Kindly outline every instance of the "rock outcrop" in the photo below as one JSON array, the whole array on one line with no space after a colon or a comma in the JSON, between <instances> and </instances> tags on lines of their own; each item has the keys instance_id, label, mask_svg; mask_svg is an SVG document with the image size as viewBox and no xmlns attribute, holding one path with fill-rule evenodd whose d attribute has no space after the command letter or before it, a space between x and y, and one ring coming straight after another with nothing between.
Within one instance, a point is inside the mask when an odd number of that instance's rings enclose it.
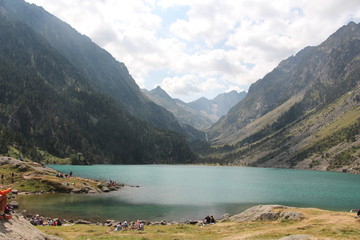
<instances>
[{"instance_id":1,"label":"rock outcrop","mask_svg":"<svg viewBox=\"0 0 360 240\"><path fill-rule=\"evenodd\" d=\"M233 216L228 219L230 221L235 221L239 222L244 221L251 221L272 220L289 220L298 221L303 219L304 215L301 213L295 211L291 211L292 208L290 207L279 205L259 205L248 209L241 213Z\"/></svg>"},{"instance_id":2,"label":"rock outcrop","mask_svg":"<svg viewBox=\"0 0 360 240\"><path fill-rule=\"evenodd\" d=\"M43 233L33 226L22 216L18 214L13 214L13 218L12 219L7 221L3 220L0 220L0 239L3 240L30 240L28 239L35 240L60 240L62 239L54 236L47 235Z\"/></svg>"},{"instance_id":3,"label":"rock outcrop","mask_svg":"<svg viewBox=\"0 0 360 240\"><path fill-rule=\"evenodd\" d=\"M316 239L313 236L309 235L289 235L291 236L287 236L279 239L280 240L309 240Z\"/></svg>"}]
</instances>

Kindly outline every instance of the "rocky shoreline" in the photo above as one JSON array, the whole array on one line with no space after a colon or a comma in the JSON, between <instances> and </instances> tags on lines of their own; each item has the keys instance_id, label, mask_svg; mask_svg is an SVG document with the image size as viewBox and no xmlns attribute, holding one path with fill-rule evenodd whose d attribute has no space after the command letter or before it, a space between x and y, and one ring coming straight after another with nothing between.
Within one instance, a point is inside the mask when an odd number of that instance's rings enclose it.
<instances>
[{"instance_id":1,"label":"rocky shoreline","mask_svg":"<svg viewBox=\"0 0 360 240\"><path fill-rule=\"evenodd\" d=\"M82 178L66 174L62 174L51 168L49 168L42 164L34 162L27 162L8 157L0 157L0 166L6 173L1 172L2 174L0 185L14 189L19 193L24 194L60 193L71 193L75 194L84 193L97 193L115 191L125 186L125 184L122 184L111 181L95 180ZM43 189L37 189L32 191L28 189L27 183L33 181L39 184L39 188L45 188Z\"/></svg>"},{"instance_id":2,"label":"rocky shoreline","mask_svg":"<svg viewBox=\"0 0 360 240\"><path fill-rule=\"evenodd\" d=\"M243 212L239 214L232 216L228 214L224 214L221 218L217 219L216 218L216 222L224 222L228 221L233 222L261 221L285 220L294 221L299 221L305 218L303 214L294 210L296 208L280 205L259 205L250 208ZM99 221L85 220L78 218L80 219L61 219L63 225L68 226L78 224L90 225L105 226L111 227L116 225L119 222L123 222L127 219L116 219L118 220L111 219L101 222ZM178 222L179 221L170 221L164 220L160 221L156 221L138 220L143 224L148 226L163 225L179 225L183 224L198 225L203 225L203 220L190 220ZM29 221L35 217L41 218L47 221L53 218L48 217L36 215L28 213L25 209L20 213L15 214L21 214L25 219Z\"/></svg>"},{"instance_id":3,"label":"rocky shoreline","mask_svg":"<svg viewBox=\"0 0 360 240\"><path fill-rule=\"evenodd\" d=\"M217 223L228 222L236 222L277 221L287 221L294 222L301 221L305 218L303 213L297 211L296 208L279 205L258 205L260 206L255 206L237 215L232 216L228 215L223 216L223 218L217 219ZM4 239L8 240L19 239L59 240L62 238L48 235L38 230L37 228L30 224L30 221L35 215L28 214L24 211L20 213L15 211L13 214L13 218L9 221L0 221L0 239ZM105 226L110 230L118 224L119 220L108 220L102 223L87 221L79 219L80 220L62 220L62 227L80 225L90 225ZM157 222L149 222L142 220L141 222L146 226L162 225L166 226L173 225L193 225L204 226L203 220L191 220L184 222L169 222L165 221ZM296 239L300 240L304 239L308 239L309 235L300 235L295 238L279 238L283 240L288 239ZM51 220L49 218L43 217L45 221ZM56 226L52 227L48 227L52 229L57 228ZM40 218L42 216L36 216Z\"/></svg>"}]
</instances>

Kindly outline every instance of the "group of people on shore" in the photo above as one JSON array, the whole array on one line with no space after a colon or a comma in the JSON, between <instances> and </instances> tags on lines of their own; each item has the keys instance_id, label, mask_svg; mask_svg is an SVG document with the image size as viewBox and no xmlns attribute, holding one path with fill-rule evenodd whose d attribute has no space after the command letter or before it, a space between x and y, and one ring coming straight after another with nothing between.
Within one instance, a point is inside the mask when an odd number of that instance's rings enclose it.
<instances>
[{"instance_id":1,"label":"group of people on shore","mask_svg":"<svg viewBox=\"0 0 360 240\"><path fill-rule=\"evenodd\" d=\"M114 228L110 228L110 231L119 231L131 229L134 230L139 230L143 231L144 229L144 223L139 220L135 221L137 222L130 222L129 225L127 221L121 222L118 223Z\"/></svg>"},{"instance_id":2,"label":"group of people on shore","mask_svg":"<svg viewBox=\"0 0 360 240\"><path fill-rule=\"evenodd\" d=\"M209 216L209 215L205 217L203 221L204 224L215 224L216 222L216 221L213 215Z\"/></svg>"},{"instance_id":3,"label":"group of people on shore","mask_svg":"<svg viewBox=\"0 0 360 240\"><path fill-rule=\"evenodd\" d=\"M65 174L59 173L56 174L56 177L64 178L68 178L72 177L73 173L72 170L69 174Z\"/></svg>"},{"instance_id":4,"label":"group of people on shore","mask_svg":"<svg viewBox=\"0 0 360 240\"><path fill-rule=\"evenodd\" d=\"M30 220L30 223L35 226L62 226L62 221L60 219L56 218L55 219L40 217L38 214Z\"/></svg>"}]
</instances>

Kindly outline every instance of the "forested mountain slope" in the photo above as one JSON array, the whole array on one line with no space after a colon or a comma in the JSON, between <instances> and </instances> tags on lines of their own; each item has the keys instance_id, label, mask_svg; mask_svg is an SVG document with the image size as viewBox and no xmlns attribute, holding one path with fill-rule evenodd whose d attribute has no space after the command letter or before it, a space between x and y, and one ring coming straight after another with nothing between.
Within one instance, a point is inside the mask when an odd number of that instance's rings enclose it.
<instances>
[{"instance_id":1,"label":"forested mountain slope","mask_svg":"<svg viewBox=\"0 0 360 240\"><path fill-rule=\"evenodd\" d=\"M19 157L26 157L39 161L43 160L42 152L47 152L57 157L63 158L70 157L74 163L127 163L131 164L148 163L185 163L193 161L195 157L188 147L184 138L172 132L157 129L145 122L136 119L123 107L111 98L95 90L88 82L87 75L74 66L55 49L40 35L24 24L19 22L0 5L0 144L0 154L7 154L8 150L14 148L19 150Z\"/></svg>"},{"instance_id":2,"label":"forested mountain slope","mask_svg":"<svg viewBox=\"0 0 360 240\"><path fill-rule=\"evenodd\" d=\"M227 144L226 149L231 148L231 152L220 148L214 154L228 162L247 165L308 168L330 169L331 170L344 168L359 171L360 158L359 133L360 110L359 105L360 95L359 91L360 77L360 25L352 22L341 28L324 42L316 47L307 47L294 56L283 61L271 72L251 86L246 97L230 111L228 115L224 117L214 125L209 134L212 138L213 144Z\"/></svg>"},{"instance_id":3,"label":"forested mountain slope","mask_svg":"<svg viewBox=\"0 0 360 240\"><path fill-rule=\"evenodd\" d=\"M74 66L82 72L91 86L109 96L122 105L132 114L138 118L144 120L153 125L163 129L168 129L186 135L186 131L181 127L174 116L169 112L148 99L141 91L123 63L117 61L106 51L95 44L86 36L79 33L69 25L63 22L36 5L27 3L22 0L0 0L0 6L18 20L26 24L36 32L40 33L48 42Z\"/></svg>"}]
</instances>

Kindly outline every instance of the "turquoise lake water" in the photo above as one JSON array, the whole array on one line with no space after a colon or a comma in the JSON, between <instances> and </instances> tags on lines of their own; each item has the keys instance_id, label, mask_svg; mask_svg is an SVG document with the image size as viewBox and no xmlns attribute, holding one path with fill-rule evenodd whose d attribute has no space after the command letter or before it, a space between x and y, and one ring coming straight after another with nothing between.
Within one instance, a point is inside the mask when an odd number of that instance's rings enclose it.
<instances>
[{"instance_id":1,"label":"turquoise lake water","mask_svg":"<svg viewBox=\"0 0 360 240\"><path fill-rule=\"evenodd\" d=\"M100 194L83 194L79 195L67 194L50 194L27 196L19 199L22 208L32 212L54 217L70 218L132 220L142 219L151 221L158 220L168 220L183 221L191 219L201 219L210 214L218 218L227 213L234 215L252 206L260 204L280 204L301 207L313 207L332 210L342 210L347 211L354 208L360 208L360 175L355 175L340 173L315 171L260 168L203 166L175 165L95 165L91 166L49 166L65 174L73 170L75 176L97 179L110 180L140 187L126 187L119 191Z\"/></svg>"}]
</instances>

